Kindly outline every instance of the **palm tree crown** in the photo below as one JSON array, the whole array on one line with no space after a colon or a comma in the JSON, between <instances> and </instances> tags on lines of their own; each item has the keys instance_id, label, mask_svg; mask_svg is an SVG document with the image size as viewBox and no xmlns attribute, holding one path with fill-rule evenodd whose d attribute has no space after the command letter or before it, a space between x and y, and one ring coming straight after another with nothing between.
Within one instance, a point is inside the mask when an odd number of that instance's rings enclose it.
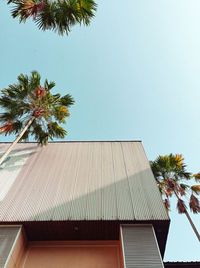
<instances>
[{"instance_id":1,"label":"palm tree crown","mask_svg":"<svg viewBox=\"0 0 200 268\"><path fill-rule=\"evenodd\" d=\"M183 184L183 180L189 180L193 177L195 178L196 182L200 181L200 172L192 176L192 174L186 171L186 166L183 161L185 160L180 153L175 155L171 154L164 156L158 156L156 160L150 162L152 170L154 175L161 194L165 196L164 200L164 204L167 210L171 209L170 208L169 198L174 194L177 199L177 208L179 213L184 213L186 216L191 226L200 243L200 235L193 222L188 212L187 211L187 207L184 201L179 197L186 196L187 193L190 192L190 199L189 204L190 208L193 213L200 213L200 207L198 199L195 197L195 193L197 196L200 192L200 185L196 185L190 186L184 183Z\"/></svg>"},{"instance_id":2,"label":"palm tree crown","mask_svg":"<svg viewBox=\"0 0 200 268\"><path fill-rule=\"evenodd\" d=\"M91 20L94 16L94 11L95 13L97 7L96 3L92 0L59 0L55 1L47 0L8 0L8 4L13 3L15 5L12 11L12 15L14 18L19 17L19 22L26 22L27 18L33 17L33 19L39 28L39 29L46 30L50 29L56 31L61 35L68 34L72 26L76 24L82 24L89 25Z\"/></svg>"},{"instance_id":3,"label":"palm tree crown","mask_svg":"<svg viewBox=\"0 0 200 268\"><path fill-rule=\"evenodd\" d=\"M29 122L30 125L19 140L25 140L32 136L40 145L46 145L49 139L58 138L64 138L67 133L59 124L65 123L65 118L70 115L68 109L74 102L73 98L68 94L62 97L58 94L51 94L51 89L55 86L55 82L49 82L45 80L43 88L40 82L41 78L38 72L32 71L30 78L26 75L20 74L18 77L18 83L11 85L6 89L1 90L2 94L0 98L0 105L3 109L3 111L0 115L0 121L2 125L0 129L0 133L9 134L19 134Z\"/></svg>"},{"instance_id":4,"label":"palm tree crown","mask_svg":"<svg viewBox=\"0 0 200 268\"><path fill-rule=\"evenodd\" d=\"M153 173L160 191L163 196L165 196L164 203L168 211L170 207L169 199L174 193L177 198L177 208L179 213L185 213L187 209L185 202L179 197L184 196L190 191L190 197L189 206L193 213L197 213L200 212L200 207L199 202L195 195L200 193L200 185L196 185L190 186L184 183L183 184L183 180L189 180L193 177L191 173L186 171L186 166L184 163L184 159L180 153L175 155L172 154L164 156L158 156L156 160L150 162ZM196 181L199 181L198 175L200 174L194 174Z\"/></svg>"}]
</instances>

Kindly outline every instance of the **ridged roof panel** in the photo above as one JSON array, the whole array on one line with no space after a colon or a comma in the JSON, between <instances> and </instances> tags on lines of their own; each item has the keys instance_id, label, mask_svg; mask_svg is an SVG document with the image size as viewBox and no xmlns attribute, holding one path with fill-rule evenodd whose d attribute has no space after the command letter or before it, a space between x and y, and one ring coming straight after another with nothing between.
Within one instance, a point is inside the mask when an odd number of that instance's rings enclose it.
<instances>
[{"instance_id":1,"label":"ridged roof panel","mask_svg":"<svg viewBox=\"0 0 200 268\"><path fill-rule=\"evenodd\" d=\"M21 221L78 220L169 220L168 216L163 204L147 159L142 146L141 142L75 142L51 143L42 149L34 143L19 144L5 162L0 171L0 221ZM0 144L0 149L2 153L9 144Z\"/></svg>"}]
</instances>

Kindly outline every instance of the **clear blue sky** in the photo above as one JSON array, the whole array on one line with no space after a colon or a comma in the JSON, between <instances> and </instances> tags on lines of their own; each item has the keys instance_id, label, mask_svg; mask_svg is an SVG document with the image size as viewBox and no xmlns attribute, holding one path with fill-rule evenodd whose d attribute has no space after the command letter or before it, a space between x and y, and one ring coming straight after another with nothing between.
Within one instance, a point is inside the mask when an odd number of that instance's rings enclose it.
<instances>
[{"instance_id":1,"label":"clear blue sky","mask_svg":"<svg viewBox=\"0 0 200 268\"><path fill-rule=\"evenodd\" d=\"M190 171L195 172L200 171L200 126L199 122L200 112L200 0L128 0L124 1L114 0L98 0L98 11L95 18L90 27L74 27L68 37L62 37L52 32L40 32L32 22L18 25L18 21L11 18L9 9L5 0L0 2L0 49L1 53L0 62L0 88L7 87L9 83L14 83L20 73L28 74L33 70L38 70L43 78L47 78L56 82L56 90L63 93L71 93L77 102L71 110L71 116L65 128L69 131L67 140L142 140L148 158L152 160L159 154L182 153ZM171 226L164 260L200 260L200 246L183 215L173 213ZM197 229L200 231L200 215L193 216ZM8 137L1 136L0 141L9 141Z\"/></svg>"}]
</instances>

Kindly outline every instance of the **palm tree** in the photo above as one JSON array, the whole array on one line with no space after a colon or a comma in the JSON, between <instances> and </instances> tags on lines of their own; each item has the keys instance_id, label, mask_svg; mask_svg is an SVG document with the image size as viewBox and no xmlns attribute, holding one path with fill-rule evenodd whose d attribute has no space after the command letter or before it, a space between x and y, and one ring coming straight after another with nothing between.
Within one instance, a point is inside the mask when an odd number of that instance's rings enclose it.
<instances>
[{"instance_id":1,"label":"palm tree","mask_svg":"<svg viewBox=\"0 0 200 268\"><path fill-rule=\"evenodd\" d=\"M79 24L89 25L91 20L94 16L94 11L95 13L97 7L96 3L92 0L59 0L55 1L47 0L8 0L8 4L12 3L15 5L12 11L12 15L14 18L19 17L19 22L26 22L27 18L33 17L34 22L36 23L39 29L46 30L50 29L56 31L61 35L68 34L72 26L78 23Z\"/></svg>"},{"instance_id":2,"label":"palm tree","mask_svg":"<svg viewBox=\"0 0 200 268\"><path fill-rule=\"evenodd\" d=\"M18 83L11 85L6 89L1 90L2 95L0 97L0 105L3 111L0 115L0 121L2 125L0 128L0 133L9 134L15 134L19 135L0 159L0 166L14 146L19 141L26 140L31 136L41 145L46 145L49 139L53 140L54 137L59 138L64 138L67 133L59 124L65 123L65 118L70 115L68 109L74 102L73 98L68 94L61 97L60 94L51 94L51 90L55 86L55 82L49 82L45 80L43 88L40 82L41 78L38 72L32 71L30 78L26 75L20 74L18 77Z\"/></svg>"},{"instance_id":3,"label":"palm tree","mask_svg":"<svg viewBox=\"0 0 200 268\"><path fill-rule=\"evenodd\" d=\"M196 185L190 186L182 182L185 180L189 180L193 178L192 174L186 171L186 166L184 163L184 159L181 154L174 155L172 154L164 156L158 156L156 160L150 162L152 170L158 186L161 193L165 197L163 201L167 210L171 209L170 208L169 198L174 194L177 199L177 206L178 212L182 214L184 213L188 219L199 241L200 241L200 236L190 216L187 211L187 207L185 203L181 198L181 196L186 196L187 193L190 193L190 197L189 206L193 213L200 213L200 205L198 200L195 196L195 193L197 196L200 192L200 185ZM194 175L196 181L200 181L200 173Z\"/></svg>"}]
</instances>

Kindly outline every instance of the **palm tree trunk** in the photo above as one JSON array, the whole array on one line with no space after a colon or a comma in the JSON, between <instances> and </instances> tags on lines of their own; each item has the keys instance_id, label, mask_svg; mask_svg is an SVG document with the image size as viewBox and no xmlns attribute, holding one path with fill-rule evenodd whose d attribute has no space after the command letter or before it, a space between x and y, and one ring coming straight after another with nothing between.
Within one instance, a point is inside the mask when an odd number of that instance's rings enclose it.
<instances>
[{"instance_id":1,"label":"palm tree trunk","mask_svg":"<svg viewBox=\"0 0 200 268\"><path fill-rule=\"evenodd\" d=\"M197 230L188 212L187 211L186 209L184 213L185 214L191 226L199 241L200 243L200 235ZM174 190L175 196L176 194L177 199L180 199L177 192Z\"/></svg>"},{"instance_id":2,"label":"palm tree trunk","mask_svg":"<svg viewBox=\"0 0 200 268\"><path fill-rule=\"evenodd\" d=\"M31 117L22 131L17 137L14 141L8 148L5 153L4 153L0 159L0 166L2 163L6 158L16 144L21 138L25 132L29 127L32 123L35 118L33 117Z\"/></svg>"},{"instance_id":3,"label":"palm tree trunk","mask_svg":"<svg viewBox=\"0 0 200 268\"><path fill-rule=\"evenodd\" d=\"M189 221L191 226L197 237L200 243L200 235L197 230L188 212L186 211L185 210L185 214L188 219L188 221Z\"/></svg>"}]
</instances>

